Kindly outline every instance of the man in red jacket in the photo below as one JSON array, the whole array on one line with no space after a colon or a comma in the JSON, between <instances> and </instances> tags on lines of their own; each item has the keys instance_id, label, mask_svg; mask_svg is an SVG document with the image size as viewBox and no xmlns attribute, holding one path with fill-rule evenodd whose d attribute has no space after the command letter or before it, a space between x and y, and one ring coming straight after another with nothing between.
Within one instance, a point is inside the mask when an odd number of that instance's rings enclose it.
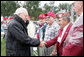
<instances>
[{"instance_id":1,"label":"man in red jacket","mask_svg":"<svg viewBox=\"0 0 84 57\"><path fill-rule=\"evenodd\" d=\"M83 1L77 1L75 2L74 3L74 9L76 13L79 17L78 18L75 22L70 30L70 31L65 41L64 45L63 52L62 56L83 56Z\"/></svg>"},{"instance_id":2,"label":"man in red jacket","mask_svg":"<svg viewBox=\"0 0 84 57\"><path fill-rule=\"evenodd\" d=\"M64 43L65 40L72 25L70 22L69 13L67 12L65 13L60 13L56 14L56 16L58 19L59 20L58 23L60 26L60 28L58 32L58 35L54 38L48 41L44 42L43 43L42 41L43 45L41 45L39 46L44 46L44 45L45 44L47 48L55 44L57 44L55 46L57 49L57 55L60 56L62 55L62 51Z\"/></svg>"}]
</instances>

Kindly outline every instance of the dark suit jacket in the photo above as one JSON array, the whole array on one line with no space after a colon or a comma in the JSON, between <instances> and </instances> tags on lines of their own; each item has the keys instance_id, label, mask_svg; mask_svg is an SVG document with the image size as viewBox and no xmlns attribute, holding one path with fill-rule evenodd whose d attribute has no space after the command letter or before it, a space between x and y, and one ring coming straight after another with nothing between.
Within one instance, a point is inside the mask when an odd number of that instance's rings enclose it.
<instances>
[{"instance_id":1,"label":"dark suit jacket","mask_svg":"<svg viewBox=\"0 0 84 57\"><path fill-rule=\"evenodd\" d=\"M8 25L8 29L6 37L6 55L9 56L30 56L30 46L39 46L40 42L39 40L31 38L28 36L26 25L24 21L18 16L16 15L13 21L9 23L11 24Z\"/></svg>"}]
</instances>

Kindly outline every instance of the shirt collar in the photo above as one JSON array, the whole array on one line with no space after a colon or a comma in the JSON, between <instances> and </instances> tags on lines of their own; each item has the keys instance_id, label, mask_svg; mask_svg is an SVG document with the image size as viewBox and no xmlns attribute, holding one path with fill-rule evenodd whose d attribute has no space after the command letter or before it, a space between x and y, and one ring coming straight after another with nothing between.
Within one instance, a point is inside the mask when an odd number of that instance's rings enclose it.
<instances>
[{"instance_id":1,"label":"shirt collar","mask_svg":"<svg viewBox=\"0 0 84 57\"><path fill-rule=\"evenodd\" d=\"M70 23L69 23L62 29L65 30L66 30L66 29Z\"/></svg>"},{"instance_id":2,"label":"shirt collar","mask_svg":"<svg viewBox=\"0 0 84 57\"><path fill-rule=\"evenodd\" d=\"M82 15L83 17L83 11L81 14L74 23L76 23L79 19Z\"/></svg>"},{"instance_id":3,"label":"shirt collar","mask_svg":"<svg viewBox=\"0 0 84 57\"><path fill-rule=\"evenodd\" d=\"M81 14L82 17L83 13L83 11Z\"/></svg>"},{"instance_id":4,"label":"shirt collar","mask_svg":"<svg viewBox=\"0 0 84 57\"><path fill-rule=\"evenodd\" d=\"M49 26L49 23L48 25L50 28L51 27L55 25L55 21L54 21L51 26Z\"/></svg>"}]
</instances>

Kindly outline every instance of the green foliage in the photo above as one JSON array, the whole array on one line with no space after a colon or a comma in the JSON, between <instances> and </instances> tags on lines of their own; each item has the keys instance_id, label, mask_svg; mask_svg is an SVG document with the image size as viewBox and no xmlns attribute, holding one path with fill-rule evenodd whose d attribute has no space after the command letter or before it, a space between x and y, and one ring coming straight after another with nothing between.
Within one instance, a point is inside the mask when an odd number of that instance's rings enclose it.
<instances>
[{"instance_id":1,"label":"green foliage","mask_svg":"<svg viewBox=\"0 0 84 57\"><path fill-rule=\"evenodd\" d=\"M1 56L6 56L6 43L4 38L0 39L2 40L1 43Z\"/></svg>"},{"instance_id":2,"label":"green foliage","mask_svg":"<svg viewBox=\"0 0 84 57\"><path fill-rule=\"evenodd\" d=\"M12 16L15 11L19 6L20 8L20 6L17 2L11 1L1 1L1 15L4 16Z\"/></svg>"},{"instance_id":3,"label":"green foliage","mask_svg":"<svg viewBox=\"0 0 84 57\"><path fill-rule=\"evenodd\" d=\"M25 7L28 11L29 14L32 18L31 17L32 21L34 17L34 20L38 20L38 17L39 15L42 11L41 7L40 9L39 6L40 1L26 1L25 5L22 7Z\"/></svg>"},{"instance_id":4,"label":"green foliage","mask_svg":"<svg viewBox=\"0 0 84 57\"><path fill-rule=\"evenodd\" d=\"M30 15L32 21L33 20L38 20L39 13L40 14L44 14L50 11L54 12L55 14L59 11L62 10L66 10L70 11L71 9L71 4L65 3L60 4L57 6L54 5L55 2L54 1L50 1L49 4L48 6L48 4L44 4L43 8L45 9L43 11L42 8L39 8L40 4L41 6L40 1L25 1L24 5L22 6L28 10L28 14ZM13 15L13 14L18 7L20 7L20 4L19 6L18 1L1 1L1 15L4 16L9 16Z\"/></svg>"},{"instance_id":5,"label":"green foliage","mask_svg":"<svg viewBox=\"0 0 84 57\"><path fill-rule=\"evenodd\" d=\"M71 5L67 3L61 3L63 4L59 4L58 9L61 10L65 10L68 11L66 10L70 11L71 7Z\"/></svg>"},{"instance_id":6,"label":"green foliage","mask_svg":"<svg viewBox=\"0 0 84 57\"><path fill-rule=\"evenodd\" d=\"M48 4L44 4L44 7L43 8L45 9L45 13L46 12L50 11L50 6Z\"/></svg>"},{"instance_id":7,"label":"green foliage","mask_svg":"<svg viewBox=\"0 0 84 57\"><path fill-rule=\"evenodd\" d=\"M38 51L36 50L35 52L33 49L33 56L38 56Z\"/></svg>"}]
</instances>

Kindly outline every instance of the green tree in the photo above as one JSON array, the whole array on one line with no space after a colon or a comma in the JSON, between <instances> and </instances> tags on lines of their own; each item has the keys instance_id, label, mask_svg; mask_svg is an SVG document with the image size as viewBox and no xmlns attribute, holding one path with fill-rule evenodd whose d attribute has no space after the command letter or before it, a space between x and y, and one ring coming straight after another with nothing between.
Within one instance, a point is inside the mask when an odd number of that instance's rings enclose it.
<instances>
[{"instance_id":1,"label":"green tree","mask_svg":"<svg viewBox=\"0 0 84 57\"><path fill-rule=\"evenodd\" d=\"M18 7L20 7L20 6L17 2L13 1L1 1L1 15L4 16L9 16L13 15L13 14Z\"/></svg>"},{"instance_id":2,"label":"green tree","mask_svg":"<svg viewBox=\"0 0 84 57\"><path fill-rule=\"evenodd\" d=\"M34 20L38 20L38 17L39 15L42 11L41 7L40 9L39 7L40 3L39 5L40 1L26 1L24 6L22 7L24 7L28 10L28 14L33 18L30 19Z\"/></svg>"},{"instance_id":3,"label":"green tree","mask_svg":"<svg viewBox=\"0 0 84 57\"><path fill-rule=\"evenodd\" d=\"M68 11L66 10L70 11L71 7L71 5L67 3L61 3L63 4L59 4L58 9L61 10L65 10Z\"/></svg>"},{"instance_id":4,"label":"green tree","mask_svg":"<svg viewBox=\"0 0 84 57\"><path fill-rule=\"evenodd\" d=\"M48 4L44 4L43 8L44 8L45 13L49 12L50 10L50 6Z\"/></svg>"},{"instance_id":5,"label":"green tree","mask_svg":"<svg viewBox=\"0 0 84 57\"><path fill-rule=\"evenodd\" d=\"M50 7L50 11L54 12L54 4L55 2L54 1L50 1L49 3Z\"/></svg>"},{"instance_id":6,"label":"green tree","mask_svg":"<svg viewBox=\"0 0 84 57\"><path fill-rule=\"evenodd\" d=\"M54 1L50 1L49 5L50 3L50 11L54 12L55 14L59 11L58 7L54 5L56 3Z\"/></svg>"},{"instance_id":7,"label":"green tree","mask_svg":"<svg viewBox=\"0 0 84 57\"><path fill-rule=\"evenodd\" d=\"M59 11L58 7L54 5L55 2L54 1L50 1L49 4L48 6L48 4L44 4L43 9L44 7L44 11L42 11L46 13L50 11L51 11L55 13L55 14Z\"/></svg>"}]
</instances>

